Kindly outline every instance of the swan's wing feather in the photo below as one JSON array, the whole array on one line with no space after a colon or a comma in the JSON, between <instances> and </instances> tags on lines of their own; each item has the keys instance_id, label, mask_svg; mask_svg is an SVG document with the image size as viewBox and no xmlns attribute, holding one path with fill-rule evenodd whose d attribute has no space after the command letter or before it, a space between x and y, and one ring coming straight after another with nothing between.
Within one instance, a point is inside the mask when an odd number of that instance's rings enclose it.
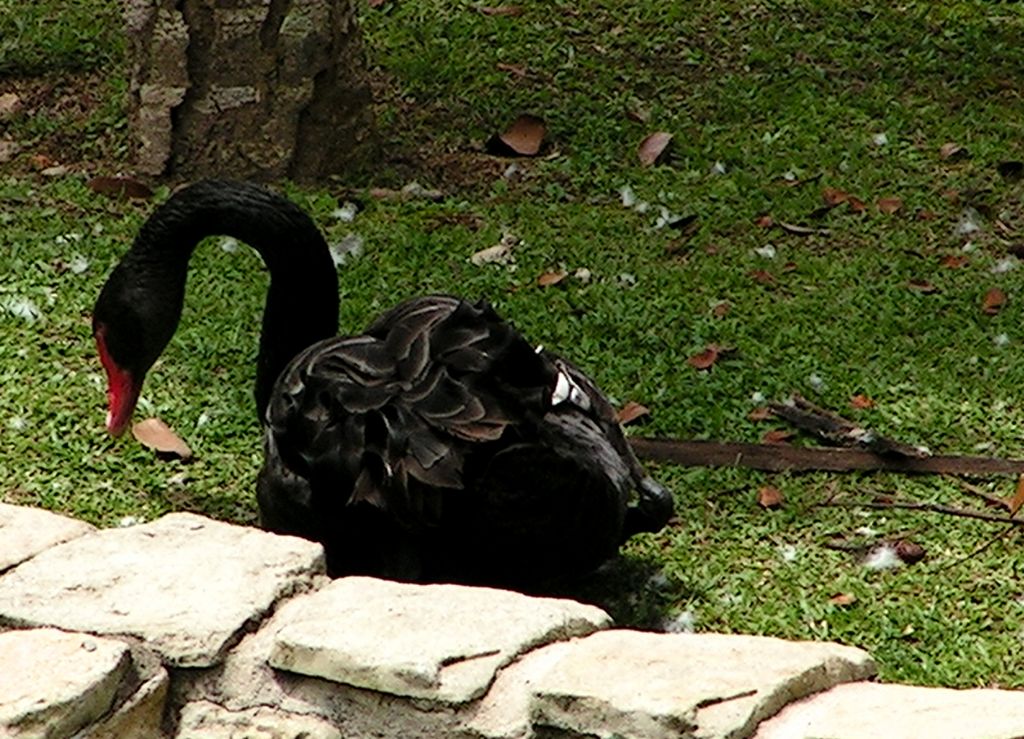
<instances>
[{"instance_id":1,"label":"swan's wing feather","mask_svg":"<svg viewBox=\"0 0 1024 739\"><path fill-rule=\"evenodd\" d=\"M428 492L434 488L463 489L466 459L488 443L500 440L509 427L539 422L550 402L550 391L557 369L551 359L538 353L485 303L474 305L441 295L404 302L375 321L363 336L326 340L302 352L282 374L268 409L268 431L274 436L279 454L296 473L315 480L340 479L349 488L333 493L346 496L349 503L365 502L414 520L435 514L440 502Z\"/></svg>"}]
</instances>

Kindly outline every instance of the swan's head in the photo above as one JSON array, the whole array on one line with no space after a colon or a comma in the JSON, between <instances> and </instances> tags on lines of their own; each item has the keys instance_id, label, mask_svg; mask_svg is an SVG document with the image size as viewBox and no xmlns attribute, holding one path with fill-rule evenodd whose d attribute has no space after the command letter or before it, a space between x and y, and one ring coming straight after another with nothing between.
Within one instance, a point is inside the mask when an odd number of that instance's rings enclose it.
<instances>
[{"instance_id":1,"label":"swan's head","mask_svg":"<svg viewBox=\"0 0 1024 739\"><path fill-rule=\"evenodd\" d=\"M181 299L177 291L158 280L150 281L126 259L115 268L100 294L93 312L93 333L99 358L107 376L108 411L106 421L107 430L114 436L120 435L128 428L141 391L146 374L155 362L174 333L181 308Z\"/></svg>"}]
</instances>

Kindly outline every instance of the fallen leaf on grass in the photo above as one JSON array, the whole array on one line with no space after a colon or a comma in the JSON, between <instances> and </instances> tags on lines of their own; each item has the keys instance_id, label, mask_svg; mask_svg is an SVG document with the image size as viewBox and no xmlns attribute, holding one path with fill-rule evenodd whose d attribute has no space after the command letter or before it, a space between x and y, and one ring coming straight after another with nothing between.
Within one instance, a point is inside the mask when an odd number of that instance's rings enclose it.
<instances>
[{"instance_id":1,"label":"fallen leaf on grass","mask_svg":"<svg viewBox=\"0 0 1024 739\"><path fill-rule=\"evenodd\" d=\"M747 416L749 420L759 422L772 419L776 416L769 406L760 406L750 411Z\"/></svg>"},{"instance_id":2,"label":"fallen leaf on grass","mask_svg":"<svg viewBox=\"0 0 1024 739\"><path fill-rule=\"evenodd\" d=\"M857 597L855 595L848 593L836 593L829 598L829 603L838 606L847 606L851 605L857 601Z\"/></svg>"},{"instance_id":3,"label":"fallen leaf on grass","mask_svg":"<svg viewBox=\"0 0 1024 739\"><path fill-rule=\"evenodd\" d=\"M723 318L730 312L732 305L727 301L720 301L712 308L712 315L717 318Z\"/></svg>"},{"instance_id":4,"label":"fallen leaf on grass","mask_svg":"<svg viewBox=\"0 0 1024 739\"><path fill-rule=\"evenodd\" d=\"M672 139L672 134L667 132L660 131L648 135L640 144L638 150L638 156L642 165L647 166L651 166L658 162L665 154Z\"/></svg>"},{"instance_id":5,"label":"fallen leaf on grass","mask_svg":"<svg viewBox=\"0 0 1024 739\"><path fill-rule=\"evenodd\" d=\"M994 315L998 313L1005 304L1007 299L1005 294L1000 288L992 288L988 290L983 298L981 308L982 312L988 315Z\"/></svg>"},{"instance_id":6,"label":"fallen leaf on grass","mask_svg":"<svg viewBox=\"0 0 1024 739\"><path fill-rule=\"evenodd\" d=\"M784 501L784 497L781 491L777 488L773 486L763 486L758 490L757 499L760 506L767 509L774 509L780 507Z\"/></svg>"},{"instance_id":7,"label":"fallen leaf on grass","mask_svg":"<svg viewBox=\"0 0 1024 739\"><path fill-rule=\"evenodd\" d=\"M910 280L907 284L909 288L914 290L923 294L930 294L938 292L938 288L933 284L925 280Z\"/></svg>"},{"instance_id":8,"label":"fallen leaf on grass","mask_svg":"<svg viewBox=\"0 0 1024 739\"><path fill-rule=\"evenodd\" d=\"M855 409L870 409L875 407L875 401L867 395L861 394L856 394L850 398L850 406Z\"/></svg>"},{"instance_id":9,"label":"fallen leaf on grass","mask_svg":"<svg viewBox=\"0 0 1024 739\"><path fill-rule=\"evenodd\" d=\"M754 221L755 225L756 225L762 228L770 228L774 226L775 222L772 216L768 214L763 214L756 217Z\"/></svg>"},{"instance_id":10,"label":"fallen leaf on grass","mask_svg":"<svg viewBox=\"0 0 1024 739\"><path fill-rule=\"evenodd\" d=\"M948 268L961 268L967 265L969 261L967 257L962 255L945 255L940 261L941 265Z\"/></svg>"},{"instance_id":11,"label":"fallen leaf on grass","mask_svg":"<svg viewBox=\"0 0 1024 739\"><path fill-rule=\"evenodd\" d=\"M568 272L564 270L559 270L542 273L537 279L538 286L543 287L547 287L556 285L560 283L568 276Z\"/></svg>"},{"instance_id":12,"label":"fallen leaf on grass","mask_svg":"<svg viewBox=\"0 0 1024 739\"><path fill-rule=\"evenodd\" d=\"M830 208L835 207L849 200L851 196L846 192L835 188L827 187L822 190L822 197L824 204Z\"/></svg>"},{"instance_id":13,"label":"fallen leaf on grass","mask_svg":"<svg viewBox=\"0 0 1024 739\"><path fill-rule=\"evenodd\" d=\"M748 272L748 276L754 280L764 285L773 286L776 284L776 279L772 274L764 270L753 270Z\"/></svg>"},{"instance_id":14,"label":"fallen leaf on grass","mask_svg":"<svg viewBox=\"0 0 1024 739\"><path fill-rule=\"evenodd\" d=\"M622 425L626 425L638 420L649 416L651 411L645 406L630 400L622 408L618 410L616 415L618 423Z\"/></svg>"},{"instance_id":15,"label":"fallen leaf on grass","mask_svg":"<svg viewBox=\"0 0 1024 739\"><path fill-rule=\"evenodd\" d=\"M784 444L789 442L795 435L794 431L782 429L773 429L766 432L762 437L761 441L765 444Z\"/></svg>"},{"instance_id":16,"label":"fallen leaf on grass","mask_svg":"<svg viewBox=\"0 0 1024 739\"><path fill-rule=\"evenodd\" d=\"M850 211L856 214L860 214L866 212L867 206L861 199L853 196L849 196L846 202Z\"/></svg>"},{"instance_id":17,"label":"fallen leaf on grass","mask_svg":"<svg viewBox=\"0 0 1024 739\"><path fill-rule=\"evenodd\" d=\"M1014 496L1008 501L1007 506L1011 517L1016 515L1024 504L1024 475L1021 475L1018 481L1017 487Z\"/></svg>"},{"instance_id":18,"label":"fallen leaf on grass","mask_svg":"<svg viewBox=\"0 0 1024 739\"><path fill-rule=\"evenodd\" d=\"M938 219L938 214L933 211L924 209L918 211L916 215L916 219L920 221L930 221Z\"/></svg>"},{"instance_id":19,"label":"fallen leaf on grass","mask_svg":"<svg viewBox=\"0 0 1024 739\"><path fill-rule=\"evenodd\" d=\"M183 461L189 460L192 456L192 450L174 431L161 420L157 418L150 418L137 423L132 426L132 435L142 445L156 452L157 456L163 459L179 459Z\"/></svg>"},{"instance_id":20,"label":"fallen leaf on grass","mask_svg":"<svg viewBox=\"0 0 1024 739\"><path fill-rule=\"evenodd\" d=\"M968 152L965 148L954 142L946 142L939 148L939 155L942 160L951 160L962 159L968 156Z\"/></svg>"},{"instance_id":21,"label":"fallen leaf on grass","mask_svg":"<svg viewBox=\"0 0 1024 739\"><path fill-rule=\"evenodd\" d=\"M499 62L496 66L499 71L503 71L521 78L525 78L527 75L527 70L525 66Z\"/></svg>"},{"instance_id":22,"label":"fallen leaf on grass","mask_svg":"<svg viewBox=\"0 0 1024 739\"><path fill-rule=\"evenodd\" d=\"M134 199L149 199L153 197L153 191L145 184L132 178L121 176L108 177L100 176L91 179L87 182L87 186L96 193L116 197L126 197Z\"/></svg>"},{"instance_id":23,"label":"fallen leaf on grass","mask_svg":"<svg viewBox=\"0 0 1024 739\"><path fill-rule=\"evenodd\" d=\"M708 370L717 362L722 352L722 347L715 344L709 344L704 350L690 357L686 360L689 365L699 370Z\"/></svg>"},{"instance_id":24,"label":"fallen leaf on grass","mask_svg":"<svg viewBox=\"0 0 1024 739\"><path fill-rule=\"evenodd\" d=\"M502 156L516 156L533 157L539 153L546 133L546 124L542 118L529 114L521 114L512 123L503 133L494 135L487 141L487 149L490 153Z\"/></svg>"},{"instance_id":25,"label":"fallen leaf on grass","mask_svg":"<svg viewBox=\"0 0 1024 739\"><path fill-rule=\"evenodd\" d=\"M903 201L897 197L886 197L878 199L877 206L880 212L889 215L896 213L903 207Z\"/></svg>"},{"instance_id":26,"label":"fallen leaf on grass","mask_svg":"<svg viewBox=\"0 0 1024 739\"><path fill-rule=\"evenodd\" d=\"M902 561L907 564L914 564L924 559L926 555L926 550L920 545L908 540L900 540L895 545L894 549L897 556Z\"/></svg>"},{"instance_id":27,"label":"fallen leaf on grass","mask_svg":"<svg viewBox=\"0 0 1024 739\"><path fill-rule=\"evenodd\" d=\"M513 17L522 15L524 9L520 6L512 5L503 5L501 6L486 6L478 8L480 13L487 16L504 16Z\"/></svg>"}]
</instances>

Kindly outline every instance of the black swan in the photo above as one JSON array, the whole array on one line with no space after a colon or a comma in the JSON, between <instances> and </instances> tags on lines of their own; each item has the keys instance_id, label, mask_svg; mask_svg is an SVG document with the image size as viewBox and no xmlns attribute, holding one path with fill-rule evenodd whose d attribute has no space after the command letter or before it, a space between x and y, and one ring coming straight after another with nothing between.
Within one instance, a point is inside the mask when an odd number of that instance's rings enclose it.
<instances>
[{"instance_id":1,"label":"black swan","mask_svg":"<svg viewBox=\"0 0 1024 739\"><path fill-rule=\"evenodd\" d=\"M253 184L204 180L179 191L153 212L101 290L93 315L94 338L108 378L108 430L116 436L128 427L145 375L173 336L181 314L189 256L206 235L230 235L257 249L271 274L263 318L255 385L256 406L264 427L265 460L256 486L262 527L324 543L330 575L369 574L408 580L441 580L524 586L584 574L611 557L631 534L662 529L672 512L672 496L644 473L620 430L608 400L584 374L558 356L531 345L484 301L473 304L443 294L413 298L382 314L359 336L335 338L338 316L337 274L326 243L310 216L286 198Z\"/></svg>"}]
</instances>

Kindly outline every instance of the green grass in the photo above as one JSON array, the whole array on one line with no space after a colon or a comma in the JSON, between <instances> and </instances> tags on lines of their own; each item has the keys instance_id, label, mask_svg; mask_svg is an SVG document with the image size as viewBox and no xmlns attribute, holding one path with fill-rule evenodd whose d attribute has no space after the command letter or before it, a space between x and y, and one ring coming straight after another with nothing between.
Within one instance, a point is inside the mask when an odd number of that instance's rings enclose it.
<instances>
[{"instance_id":1,"label":"green grass","mask_svg":"<svg viewBox=\"0 0 1024 739\"><path fill-rule=\"evenodd\" d=\"M399 298L431 290L487 297L535 341L564 351L617 399L644 402L653 412L642 434L755 441L771 426L748 420L755 393L777 400L795 391L902 440L940 452L1024 457L1024 268L993 272L1024 234L1024 185L1000 177L998 163L1023 159L1024 12L1011 3L963 2L848 5L840 2L562 3L523 2L520 17L485 17L467 2L400 1L362 14L387 160L353 180L395 186L414 178L449 194L441 204L370 201L351 225L332 218L341 190L284 186L336 240L355 230L367 250L342 272L342 330L354 331ZM81 21L103 3L35 3L14 36L4 33L0 69L21 80L104 78L97 101L77 115L89 133L76 135L29 111L9 123L7 133L28 146L0 180L0 298L29 297L43 314L35 323L0 312L0 498L65 511L103 525L184 508L238 521L254 520L253 481L261 453L250 387L265 277L254 254L209 246L196 253L182 328L147 382L145 409L172 423L196 449L198 461L188 466L159 463L130 440L110 441L102 430L104 396L89 333L89 313L100 284L152 206L110 201L85 189L82 177L40 178L27 159L34 152L104 175L131 166L123 158L124 53L112 25ZM660 534L636 539L612 581L584 586L623 622L651 626L690 610L699 629L834 640L870 649L885 679L950 686L1023 686L1024 588L1015 533L977 553L1001 528L934 514L821 507L823 500L866 500L877 494L966 506L980 505L950 479L888 475L785 475L662 466L654 472L677 493L678 522ZM523 110L544 116L550 129L547 158L521 162L514 178L479 151L479 143ZM924 563L894 571L868 571L855 555L823 546L866 525L886 536L910 536L929 551ZM521 238L514 269L471 266L469 255L497 242L504 230ZM651 169L638 166L635 146L655 129L676 135L669 160ZM862 216L841 207L815 220L824 186L847 190L869 204ZM699 220L692 239L653 225L658 205ZM585 267L595 279L542 290L534 279L549 269ZM764 212L781 221L827 227L832 235L801 237L754 224ZM735 348L709 372L697 372L685 360L711 342ZM967 205L983 213L969 249L955 229ZM769 483L787 495L782 511L758 508L756 490ZM618 191L627 184L653 208L646 215L622 206ZM1009 298L996 316L981 312L982 295L996 286ZM968 148L968 158L943 161L938 148L949 140ZM903 199L899 213L882 215L873 204L886 195ZM849 398L861 392L877 401L872 410L850 410ZM1012 479L983 483L999 495L1013 493ZM497 63L527 66L524 78L498 70ZM918 279L939 289L926 295L907 286ZM774 286L752 279L755 269L773 273ZM89 262L81 275L67 267L77 255ZM967 256L962 268L943 266L943 257ZM837 592L857 597L849 606L829 602ZM732 308L719 319L712 308L724 299ZM774 260L754 251L773 244Z\"/></svg>"}]
</instances>

